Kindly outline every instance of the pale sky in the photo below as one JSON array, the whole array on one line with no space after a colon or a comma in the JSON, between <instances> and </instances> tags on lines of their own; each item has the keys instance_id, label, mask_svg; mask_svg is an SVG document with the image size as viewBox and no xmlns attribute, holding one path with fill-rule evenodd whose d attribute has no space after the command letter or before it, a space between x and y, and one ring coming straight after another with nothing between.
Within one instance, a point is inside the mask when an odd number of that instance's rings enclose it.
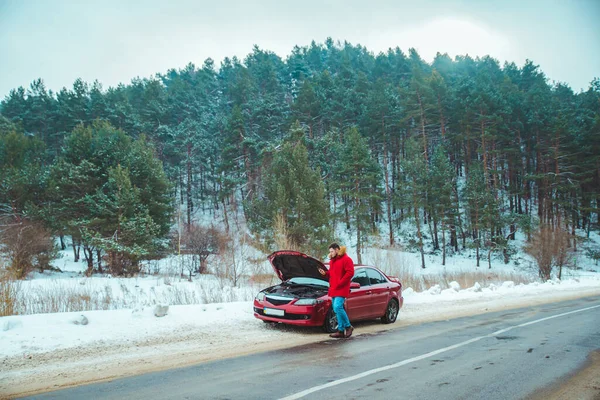
<instances>
[{"instance_id":1,"label":"pale sky","mask_svg":"<svg viewBox=\"0 0 600 400\"><path fill-rule=\"evenodd\" d=\"M477 56L490 55L501 61L514 61L521 67L527 58L538 64L550 80L568 83L575 91L587 89L589 82L600 73L600 0L384 0L325 0L290 1L286 0L215 0L210 2L201 0L0 0L0 99L19 86L28 87L34 79L42 78L48 88L57 91L66 86L70 88L78 76L89 83L99 79L104 88L130 82L133 77L149 77L172 68L183 68L189 61L199 66L210 56L219 66L224 57L237 56L243 60L255 44L285 59L295 45L306 46L313 40L322 44L327 37L362 45L375 54L397 46L406 53L413 46L426 61L431 61L436 52Z\"/></svg>"}]
</instances>

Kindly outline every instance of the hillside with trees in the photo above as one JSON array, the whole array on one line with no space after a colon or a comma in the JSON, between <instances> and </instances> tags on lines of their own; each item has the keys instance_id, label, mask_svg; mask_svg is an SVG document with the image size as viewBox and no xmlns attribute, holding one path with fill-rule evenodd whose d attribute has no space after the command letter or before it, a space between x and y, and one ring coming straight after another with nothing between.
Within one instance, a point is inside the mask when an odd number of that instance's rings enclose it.
<instances>
[{"instance_id":1,"label":"hillside with trees","mask_svg":"<svg viewBox=\"0 0 600 400\"><path fill-rule=\"evenodd\" d=\"M473 248L479 265L498 255L509 261L516 232L523 233L530 242L554 240L557 248L575 250L599 226L600 160L600 79L593 80L586 91L575 93L567 84L550 82L538 65L529 60L521 67L488 57L450 56L439 53L431 63L425 62L413 48L406 53L397 48L376 55L360 45L327 41L294 48L286 59L257 47L243 59L226 58L217 69L210 58L200 67L193 64L105 90L100 82L75 81L72 87L55 92L47 90L42 79L12 90L0 103L0 197L2 250L16 276L22 277L33 268L48 268L54 249L52 238L71 237L76 258L82 248L90 273L108 271L121 276L138 272L140 261L182 250L171 243L179 220L186 231L198 225L197 214L210 215L226 235L234 214L241 211L253 238L265 251L276 250L278 236L299 250L314 253L331 241L340 230L347 230L360 262L361 250L371 245L400 246L419 252L425 269L425 252L440 252L446 257Z\"/></svg>"}]
</instances>

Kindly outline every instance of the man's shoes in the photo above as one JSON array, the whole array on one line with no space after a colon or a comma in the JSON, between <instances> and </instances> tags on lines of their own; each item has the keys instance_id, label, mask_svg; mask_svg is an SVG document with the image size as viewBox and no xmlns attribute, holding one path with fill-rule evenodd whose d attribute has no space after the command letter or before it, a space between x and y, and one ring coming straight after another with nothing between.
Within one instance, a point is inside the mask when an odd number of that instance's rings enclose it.
<instances>
[{"instance_id":1,"label":"man's shoes","mask_svg":"<svg viewBox=\"0 0 600 400\"><path fill-rule=\"evenodd\" d=\"M344 331L338 331L329 335L332 338L342 338L346 337Z\"/></svg>"},{"instance_id":2,"label":"man's shoes","mask_svg":"<svg viewBox=\"0 0 600 400\"><path fill-rule=\"evenodd\" d=\"M352 334L354 329L352 326L349 326L349 327L345 329L345 333L344 337L347 338L351 337Z\"/></svg>"}]
</instances>

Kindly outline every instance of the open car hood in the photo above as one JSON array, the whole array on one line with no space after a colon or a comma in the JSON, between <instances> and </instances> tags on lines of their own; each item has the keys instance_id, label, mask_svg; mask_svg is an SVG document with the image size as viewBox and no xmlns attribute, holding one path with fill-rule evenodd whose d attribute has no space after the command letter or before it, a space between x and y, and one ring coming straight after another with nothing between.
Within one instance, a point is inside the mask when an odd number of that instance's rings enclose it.
<instances>
[{"instance_id":1,"label":"open car hood","mask_svg":"<svg viewBox=\"0 0 600 400\"><path fill-rule=\"evenodd\" d=\"M308 277L322 280L328 283L328 277L321 275L317 268L321 268L327 270L328 268L319 260L302 253L296 251L286 250L274 251L268 258L278 277L283 281L296 277Z\"/></svg>"}]
</instances>

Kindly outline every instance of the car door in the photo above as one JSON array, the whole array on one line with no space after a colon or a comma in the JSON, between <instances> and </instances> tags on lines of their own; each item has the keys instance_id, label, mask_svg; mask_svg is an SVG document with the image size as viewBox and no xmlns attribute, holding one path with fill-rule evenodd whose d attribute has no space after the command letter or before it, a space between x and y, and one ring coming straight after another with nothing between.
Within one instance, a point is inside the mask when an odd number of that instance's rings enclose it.
<instances>
[{"instance_id":1,"label":"car door","mask_svg":"<svg viewBox=\"0 0 600 400\"><path fill-rule=\"evenodd\" d=\"M366 272L369 279L371 293L370 298L371 306L369 310L369 317L379 317L384 314L389 298L390 285L386 278L378 271L372 268L366 268Z\"/></svg>"},{"instance_id":2,"label":"car door","mask_svg":"<svg viewBox=\"0 0 600 400\"><path fill-rule=\"evenodd\" d=\"M349 319L352 321L363 319L367 317L369 313L370 301L369 302L370 292L370 281L367 275L365 268L356 268L352 282L360 283L360 288L355 289L351 289L350 294L346 302L346 309Z\"/></svg>"}]
</instances>

